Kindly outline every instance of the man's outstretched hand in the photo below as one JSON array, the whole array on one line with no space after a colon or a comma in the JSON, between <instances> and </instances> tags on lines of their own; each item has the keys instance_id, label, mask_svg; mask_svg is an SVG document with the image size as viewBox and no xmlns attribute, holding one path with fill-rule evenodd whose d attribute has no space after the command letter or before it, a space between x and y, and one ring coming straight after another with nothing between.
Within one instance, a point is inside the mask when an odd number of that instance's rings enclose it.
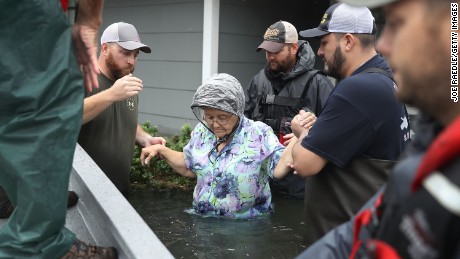
<instances>
[{"instance_id":1,"label":"man's outstretched hand","mask_svg":"<svg viewBox=\"0 0 460 259\"><path fill-rule=\"evenodd\" d=\"M98 88L99 87L97 77L99 73L99 69L97 63L97 54L98 46L97 44L98 28L94 28L83 24L75 23L72 28L72 35L74 46L75 53L77 60L81 67L82 71L84 75L84 80L85 88L88 93L92 91L93 87Z\"/></svg>"}]
</instances>

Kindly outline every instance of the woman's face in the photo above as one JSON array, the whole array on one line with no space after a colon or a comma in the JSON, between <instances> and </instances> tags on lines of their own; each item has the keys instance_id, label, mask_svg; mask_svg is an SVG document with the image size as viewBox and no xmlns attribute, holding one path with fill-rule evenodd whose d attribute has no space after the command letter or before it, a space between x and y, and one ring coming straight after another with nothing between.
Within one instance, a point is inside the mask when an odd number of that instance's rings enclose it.
<instances>
[{"instance_id":1,"label":"woman's face","mask_svg":"<svg viewBox=\"0 0 460 259\"><path fill-rule=\"evenodd\" d=\"M221 138L230 133L235 126L238 121L238 116L227 112L212 108L208 108L204 107L203 110L203 120L211 131L218 137L216 138Z\"/></svg>"}]
</instances>

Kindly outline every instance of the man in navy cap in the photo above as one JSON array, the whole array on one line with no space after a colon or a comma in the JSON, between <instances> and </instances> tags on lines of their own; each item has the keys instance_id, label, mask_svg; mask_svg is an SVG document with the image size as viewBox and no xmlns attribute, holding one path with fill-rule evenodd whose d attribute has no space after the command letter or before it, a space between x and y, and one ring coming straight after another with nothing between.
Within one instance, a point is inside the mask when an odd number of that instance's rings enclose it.
<instances>
[{"instance_id":1,"label":"man in navy cap","mask_svg":"<svg viewBox=\"0 0 460 259\"><path fill-rule=\"evenodd\" d=\"M303 120L308 113L300 113L291 123L294 134L300 139L293 148L293 166L299 174L308 177L305 193L307 236L307 245L312 243L336 226L349 220L368 199L387 181L389 169L393 166L409 140L409 129L405 106L394 97L395 86L392 77L392 72L387 63L375 50L375 38L376 28L373 16L368 8L351 6L339 3L328 8L318 27L300 32L302 37L320 37L320 46L317 53L325 62L325 73L340 80L329 97L321 113L310 130L303 128Z\"/></svg>"},{"instance_id":2,"label":"man in navy cap","mask_svg":"<svg viewBox=\"0 0 460 259\"><path fill-rule=\"evenodd\" d=\"M138 115L138 95L143 86L141 79L133 76L139 52L151 53L150 47L140 42L140 38L134 26L128 23L120 22L109 25L104 31L101 37L101 50L98 62L100 73L98 77L99 87L88 94L84 101L83 125L78 139L79 143L120 191L125 195L129 194L129 176L131 163L133 156L135 142L144 147L156 144L165 144L165 139L160 137L153 137L143 130L137 121Z\"/></svg>"}]
</instances>

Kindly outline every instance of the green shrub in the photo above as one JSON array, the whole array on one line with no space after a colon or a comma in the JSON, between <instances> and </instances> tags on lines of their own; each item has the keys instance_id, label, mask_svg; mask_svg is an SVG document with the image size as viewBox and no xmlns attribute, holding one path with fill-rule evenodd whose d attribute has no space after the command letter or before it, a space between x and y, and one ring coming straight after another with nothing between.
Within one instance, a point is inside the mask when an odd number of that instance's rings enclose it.
<instances>
[{"instance_id":1,"label":"green shrub","mask_svg":"<svg viewBox=\"0 0 460 259\"><path fill-rule=\"evenodd\" d=\"M141 148L137 144L134 148L134 155L130 172L130 180L132 188L154 188L158 189L169 188L179 188L189 190L193 188L196 183L196 179L192 179L184 177L173 171L171 167L167 164L165 160L154 159L146 166L142 166L140 159ZM176 135L169 137L164 137L167 141L166 146L177 151L182 151L184 146L189 142L192 129L187 123L182 126L182 131L180 135ZM152 126L149 120L142 125L143 129L152 136L159 136L157 126Z\"/></svg>"}]
</instances>

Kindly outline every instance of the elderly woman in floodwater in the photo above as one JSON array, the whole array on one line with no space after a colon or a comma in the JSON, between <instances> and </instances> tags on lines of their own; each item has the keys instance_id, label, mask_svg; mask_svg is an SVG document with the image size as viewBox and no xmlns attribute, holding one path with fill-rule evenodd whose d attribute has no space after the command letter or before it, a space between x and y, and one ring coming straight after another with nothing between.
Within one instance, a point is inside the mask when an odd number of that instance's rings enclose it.
<instances>
[{"instance_id":1,"label":"elderly woman in floodwater","mask_svg":"<svg viewBox=\"0 0 460 259\"><path fill-rule=\"evenodd\" d=\"M193 207L196 213L206 216L223 216L235 218L251 218L273 212L269 182L269 177L280 179L290 170L288 165L292 162L291 153L292 145L285 147L280 143L271 128L262 122L256 122L244 117L244 92L238 80L229 74L217 74L212 76L198 88L194 96L191 108L197 119L201 122L194 129L189 143L184 147L183 152L178 152L161 145L155 145L142 149L141 160L144 165L149 163L152 158L156 156L163 157L170 166L178 173L184 176L193 178L198 177L193 196Z\"/></svg>"}]
</instances>

